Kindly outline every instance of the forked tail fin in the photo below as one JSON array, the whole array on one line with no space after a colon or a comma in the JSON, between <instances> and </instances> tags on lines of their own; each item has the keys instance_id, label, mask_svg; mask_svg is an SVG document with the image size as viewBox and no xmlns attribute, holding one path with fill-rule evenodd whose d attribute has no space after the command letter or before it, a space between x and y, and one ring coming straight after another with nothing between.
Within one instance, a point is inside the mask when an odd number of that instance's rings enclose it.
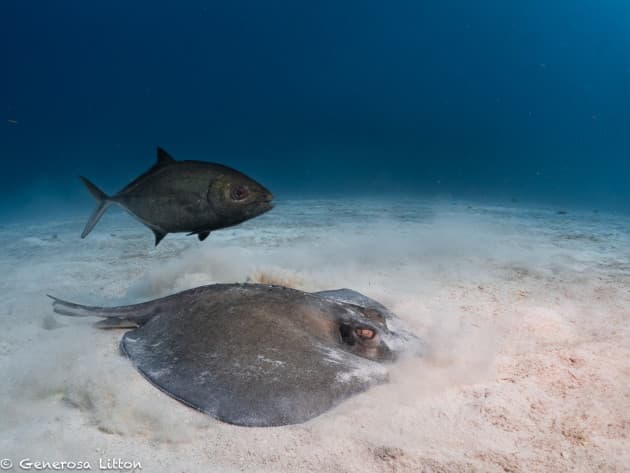
<instances>
[{"instance_id":1,"label":"forked tail fin","mask_svg":"<svg viewBox=\"0 0 630 473\"><path fill-rule=\"evenodd\" d=\"M88 190L97 201L97 206L90 216L81 235L81 238L85 238L91 231L104 213L113 202L108 195L107 195L86 178L82 176L79 177Z\"/></svg>"}]
</instances>

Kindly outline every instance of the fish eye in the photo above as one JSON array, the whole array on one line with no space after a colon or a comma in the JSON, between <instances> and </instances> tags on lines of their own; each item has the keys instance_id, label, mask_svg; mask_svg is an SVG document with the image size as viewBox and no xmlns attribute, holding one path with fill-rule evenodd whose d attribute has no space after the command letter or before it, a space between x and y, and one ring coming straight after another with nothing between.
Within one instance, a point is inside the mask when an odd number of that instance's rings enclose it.
<instances>
[{"instance_id":1,"label":"fish eye","mask_svg":"<svg viewBox=\"0 0 630 473\"><path fill-rule=\"evenodd\" d=\"M240 201L246 199L249 195L249 190L246 186L242 185L240 185L231 188L230 195L231 198L236 201Z\"/></svg>"},{"instance_id":2,"label":"fish eye","mask_svg":"<svg viewBox=\"0 0 630 473\"><path fill-rule=\"evenodd\" d=\"M370 328L366 328L365 327L361 328L357 328L355 329L355 333L360 339L365 340L372 340L375 336L376 334L374 330Z\"/></svg>"}]
</instances>

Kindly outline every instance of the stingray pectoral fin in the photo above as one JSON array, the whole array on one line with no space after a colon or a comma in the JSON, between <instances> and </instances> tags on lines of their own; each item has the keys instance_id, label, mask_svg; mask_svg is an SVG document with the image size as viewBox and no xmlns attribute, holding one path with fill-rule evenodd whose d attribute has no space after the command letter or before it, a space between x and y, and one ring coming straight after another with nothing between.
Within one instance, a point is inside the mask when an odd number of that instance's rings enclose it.
<instances>
[{"instance_id":1,"label":"stingray pectoral fin","mask_svg":"<svg viewBox=\"0 0 630 473\"><path fill-rule=\"evenodd\" d=\"M314 294L327 299L339 302L352 304L360 307L378 310L389 313L390 311L381 303L357 291L345 288L341 289L316 292Z\"/></svg>"},{"instance_id":2,"label":"stingray pectoral fin","mask_svg":"<svg viewBox=\"0 0 630 473\"><path fill-rule=\"evenodd\" d=\"M113 307L87 306L66 301L49 295L47 296L53 300L53 311L58 314L75 317L88 317L92 316L101 317L107 319L95 324L100 328L121 328L138 327L158 313L160 305L153 301L139 304L125 306Z\"/></svg>"},{"instance_id":3,"label":"stingray pectoral fin","mask_svg":"<svg viewBox=\"0 0 630 473\"><path fill-rule=\"evenodd\" d=\"M128 319L115 318L111 317L100 321L94 324L95 327L101 329L122 329L135 328L139 327L139 323L136 321Z\"/></svg>"},{"instance_id":4,"label":"stingray pectoral fin","mask_svg":"<svg viewBox=\"0 0 630 473\"><path fill-rule=\"evenodd\" d=\"M244 426L277 426L301 423L320 415L352 396L366 390L372 385L386 380L386 370L381 364L318 343L311 339L292 339L281 349L255 341L245 334L242 338L223 340L210 334L178 333L178 337L173 337L165 320L158 317L136 330L126 333L121 342L121 351L129 357L140 372L155 386L177 400L224 422ZM226 353L234 354L226 358Z\"/></svg>"}]
</instances>

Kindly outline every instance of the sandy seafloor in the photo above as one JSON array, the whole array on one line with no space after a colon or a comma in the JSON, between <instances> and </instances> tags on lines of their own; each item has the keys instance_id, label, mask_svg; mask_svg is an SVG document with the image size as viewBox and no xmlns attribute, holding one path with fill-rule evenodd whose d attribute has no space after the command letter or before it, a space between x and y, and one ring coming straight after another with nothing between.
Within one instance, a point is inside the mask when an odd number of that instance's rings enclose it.
<instances>
[{"instance_id":1,"label":"sandy seafloor","mask_svg":"<svg viewBox=\"0 0 630 473\"><path fill-rule=\"evenodd\" d=\"M348 201L306 200L280 202L272 212L234 228L215 232L204 243L183 235L170 235L155 249L151 232L122 212L109 212L85 241L78 238L87 217L0 225L0 458L39 461L87 461L98 471L100 458L139 461L146 472L466 472L630 471L630 218L588 211L559 214L557 208L502 207L443 201ZM82 303L113 305L150 299L204 284L250 280L313 290L352 287L386 304L427 344L426 357L405 359L390 368L391 380L302 425L270 428L245 428L224 424L182 405L151 386L117 350L122 332L93 329L91 320L54 315L47 293Z\"/></svg>"}]
</instances>

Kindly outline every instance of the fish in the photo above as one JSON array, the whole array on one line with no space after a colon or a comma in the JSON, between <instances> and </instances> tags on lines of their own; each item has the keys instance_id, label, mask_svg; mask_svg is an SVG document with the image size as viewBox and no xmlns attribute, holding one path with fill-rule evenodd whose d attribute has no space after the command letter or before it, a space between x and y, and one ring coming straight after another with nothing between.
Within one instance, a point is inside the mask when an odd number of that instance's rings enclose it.
<instances>
[{"instance_id":1,"label":"fish","mask_svg":"<svg viewBox=\"0 0 630 473\"><path fill-rule=\"evenodd\" d=\"M127 328L120 343L120 349L147 380L169 396L218 420L240 426L265 427L303 423L328 411L349 398L388 380L388 366L396 361L402 352L415 345L418 339L391 331L387 324L396 316L381 304L357 292L348 289L311 293L280 286L245 283L241 284L216 284L198 287L144 303L115 307L89 307L52 297L54 313L77 317L94 316L104 318L95 326L105 329Z\"/></svg>"},{"instance_id":2,"label":"fish","mask_svg":"<svg viewBox=\"0 0 630 473\"><path fill-rule=\"evenodd\" d=\"M273 194L262 185L239 171L222 164L190 160L177 161L163 149L158 146L156 163L148 170L135 179L113 196L107 195L88 179L80 175L82 182L98 203L90 216L81 235L83 239L90 233L107 209L114 204L122 208L154 233L156 247L168 233L184 233L197 236L200 241L204 241L212 231L234 226L265 213L273 208Z\"/></svg>"}]
</instances>

